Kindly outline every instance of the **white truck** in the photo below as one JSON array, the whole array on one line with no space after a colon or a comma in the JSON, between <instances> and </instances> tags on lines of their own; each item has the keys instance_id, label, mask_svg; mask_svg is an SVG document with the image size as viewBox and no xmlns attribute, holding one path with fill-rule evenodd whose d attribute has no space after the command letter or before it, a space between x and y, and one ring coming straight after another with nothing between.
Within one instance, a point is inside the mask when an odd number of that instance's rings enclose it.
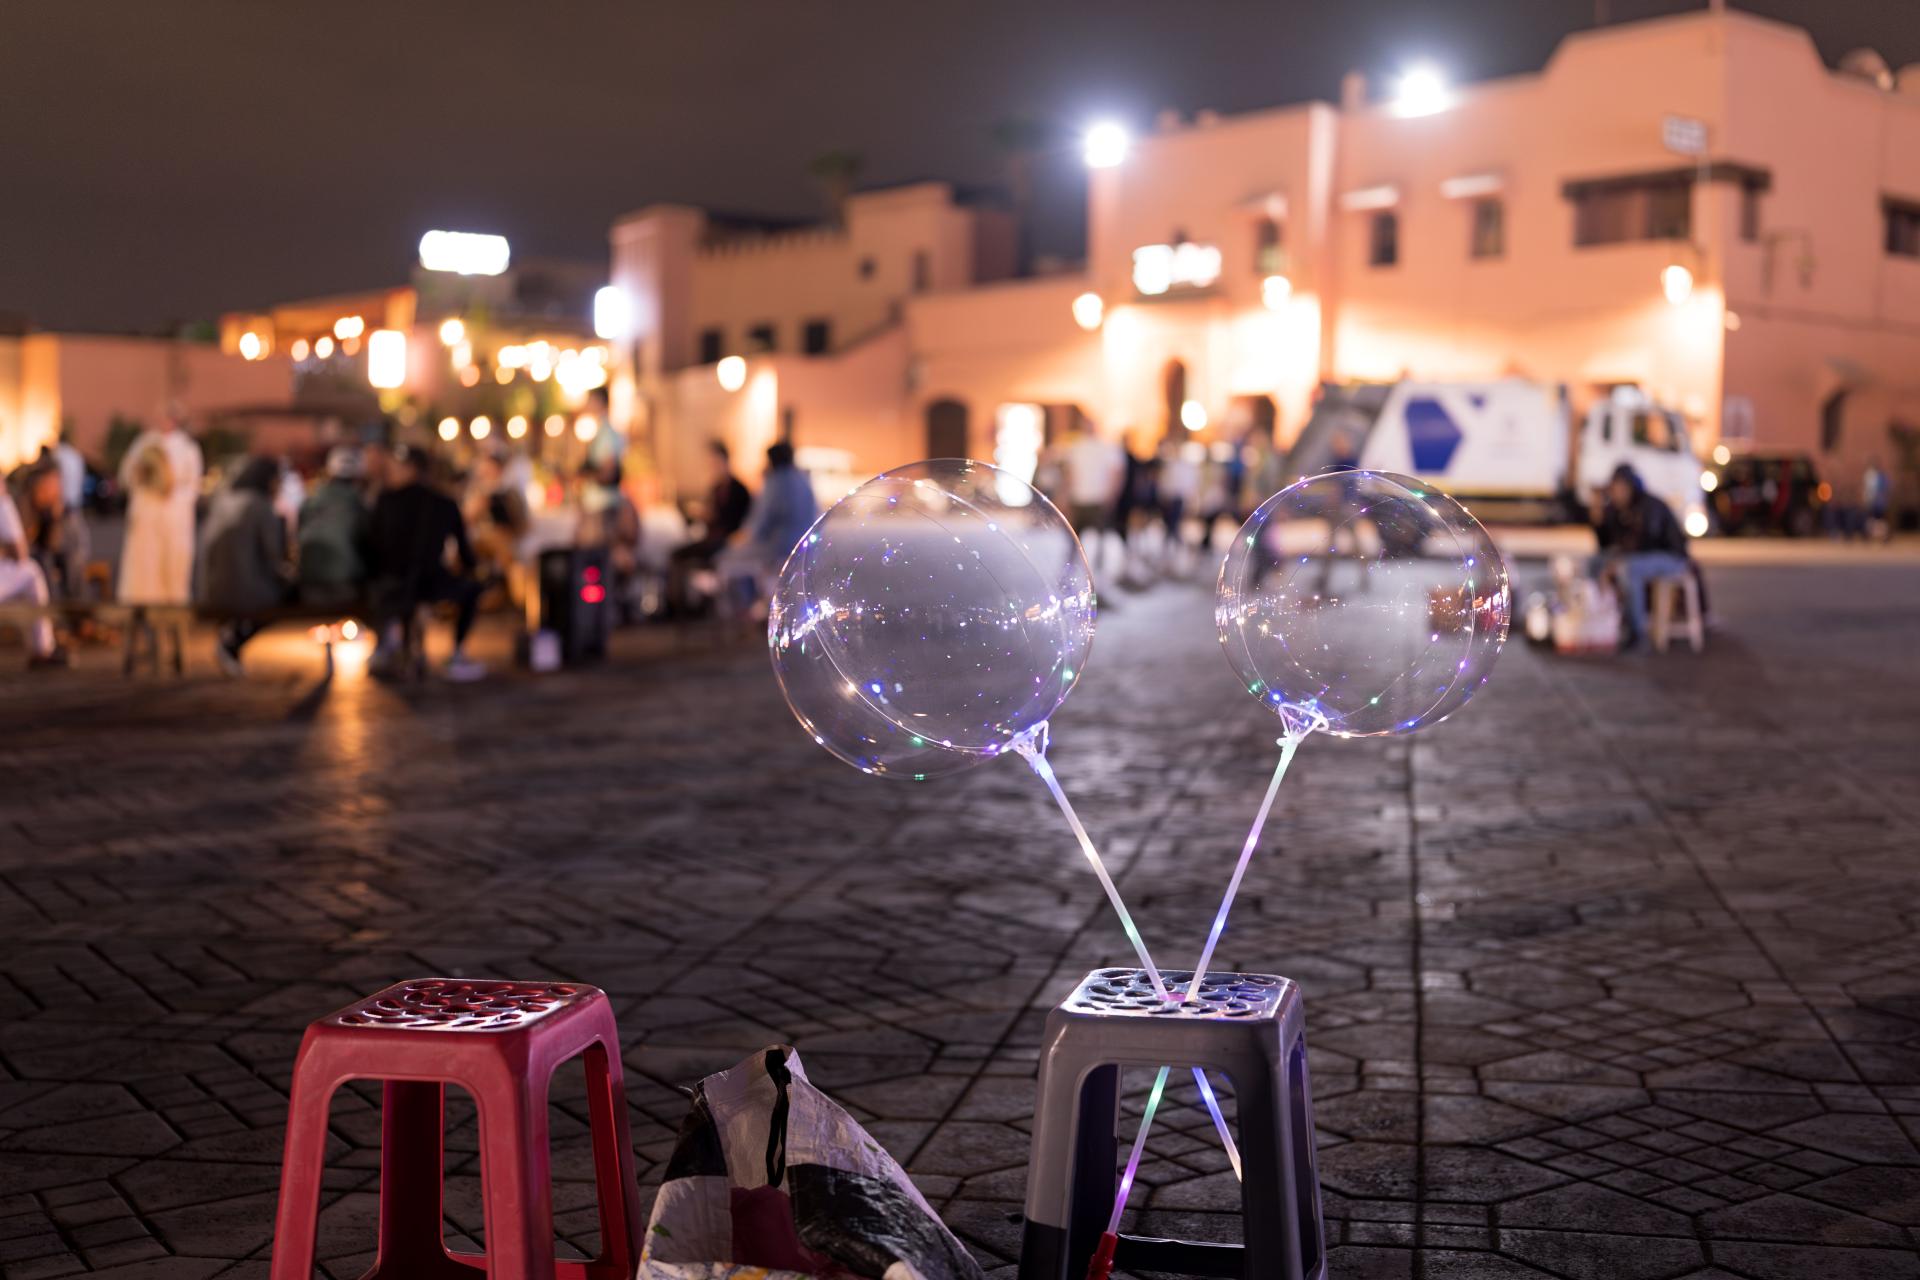
<instances>
[{"instance_id":1,"label":"white truck","mask_svg":"<svg viewBox=\"0 0 1920 1280\"><path fill-rule=\"evenodd\" d=\"M1575 423L1565 387L1520 379L1470 383L1327 384L1286 461L1290 476L1313 474L1342 464L1415 476L1464 501L1477 512L1498 517L1555 520L1586 519L1586 502L1621 462L1632 465L1650 491L1667 502L1691 535L1703 535L1708 527L1701 461L1695 454L1684 419L1633 386L1615 386L1593 403L1582 421Z\"/></svg>"}]
</instances>

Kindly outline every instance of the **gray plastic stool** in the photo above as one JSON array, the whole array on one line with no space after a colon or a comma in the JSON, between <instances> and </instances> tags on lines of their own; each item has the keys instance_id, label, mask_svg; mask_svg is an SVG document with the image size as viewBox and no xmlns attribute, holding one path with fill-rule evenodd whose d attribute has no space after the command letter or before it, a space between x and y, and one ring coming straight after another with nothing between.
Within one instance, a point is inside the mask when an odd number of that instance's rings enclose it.
<instances>
[{"instance_id":1,"label":"gray plastic stool","mask_svg":"<svg viewBox=\"0 0 1920 1280\"><path fill-rule=\"evenodd\" d=\"M1119 1236L1115 1270L1268 1280L1325 1280L1326 1266L1302 1008L1297 986L1273 975L1208 972L1200 985L1199 1000L1170 1010L1159 1003L1141 969L1095 970L1048 1016L1039 1072L1019 1280L1081 1280L1111 1212L1117 1179L1118 1072L1122 1066L1201 1068L1227 1075L1236 1088L1245 1245ZM1169 987L1185 987L1191 973L1164 972Z\"/></svg>"}]
</instances>

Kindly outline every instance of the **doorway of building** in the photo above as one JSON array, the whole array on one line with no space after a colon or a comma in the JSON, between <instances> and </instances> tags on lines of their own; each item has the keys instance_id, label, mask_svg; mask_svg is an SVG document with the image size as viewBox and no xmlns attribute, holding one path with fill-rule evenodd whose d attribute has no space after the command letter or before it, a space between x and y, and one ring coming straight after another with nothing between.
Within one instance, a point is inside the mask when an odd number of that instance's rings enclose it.
<instances>
[{"instance_id":1,"label":"doorway of building","mask_svg":"<svg viewBox=\"0 0 1920 1280\"><path fill-rule=\"evenodd\" d=\"M954 399L941 399L931 402L926 409L926 457L931 459L948 458L965 458L969 456L969 432L968 409L965 403Z\"/></svg>"}]
</instances>

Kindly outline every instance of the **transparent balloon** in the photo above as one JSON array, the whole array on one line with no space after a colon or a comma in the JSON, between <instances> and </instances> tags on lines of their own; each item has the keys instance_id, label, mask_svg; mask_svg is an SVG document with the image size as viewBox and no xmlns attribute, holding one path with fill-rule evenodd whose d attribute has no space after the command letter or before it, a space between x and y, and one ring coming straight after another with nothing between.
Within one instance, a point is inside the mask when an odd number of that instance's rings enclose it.
<instances>
[{"instance_id":1,"label":"transparent balloon","mask_svg":"<svg viewBox=\"0 0 1920 1280\"><path fill-rule=\"evenodd\" d=\"M1508 634L1511 597L1506 563L1483 526L1458 502L1419 480L1384 472L1342 471L1305 478L1265 501L1244 524L1219 571L1215 619L1226 656L1248 691L1298 731L1325 718L1327 731L1345 737L1406 733L1438 722L1463 705L1484 684Z\"/></svg>"},{"instance_id":2,"label":"transparent balloon","mask_svg":"<svg viewBox=\"0 0 1920 1280\"><path fill-rule=\"evenodd\" d=\"M869 480L827 511L794 549L782 569L771 605L768 636L773 664L789 707L819 745L868 774L919 780L972 767L1007 751L1017 737L1049 718L1078 681L1091 646L1097 609L1089 566L1069 523L1044 496L1013 474L970 460L938 460L911 464Z\"/></svg>"}]
</instances>

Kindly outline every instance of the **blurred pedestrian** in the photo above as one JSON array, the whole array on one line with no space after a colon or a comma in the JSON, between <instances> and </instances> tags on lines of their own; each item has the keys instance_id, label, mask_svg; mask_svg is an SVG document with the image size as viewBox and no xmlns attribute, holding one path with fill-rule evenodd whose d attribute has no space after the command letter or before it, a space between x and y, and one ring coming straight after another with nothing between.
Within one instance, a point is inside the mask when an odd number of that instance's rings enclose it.
<instances>
[{"instance_id":1,"label":"blurred pedestrian","mask_svg":"<svg viewBox=\"0 0 1920 1280\"><path fill-rule=\"evenodd\" d=\"M90 554L90 534L84 519L66 505L66 485L55 461L35 467L26 479L21 514L32 558L40 565L54 600L78 600L83 594L86 567Z\"/></svg>"},{"instance_id":2,"label":"blurred pedestrian","mask_svg":"<svg viewBox=\"0 0 1920 1280\"><path fill-rule=\"evenodd\" d=\"M203 471L201 449L187 431L184 410L170 405L159 430L142 430L131 445L121 467L120 480L129 496L121 558L118 599L129 604L185 604L189 598L195 551L195 519Z\"/></svg>"},{"instance_id":3,"label":"blurred pedestrian","mask_svg":"<svg viewBox=\"0 0 1920 1280\"><path fill-rule=\"evenodd\" d=\"M275 506L281 480L281 463L266 456L247 459L229 484L211 497L198 551L199 606L224 618L218 629L217 659L225 673L238 677L242 672L241 648L265 625L259 616L285 604L290 586L286 524Z\"/></svg>"},{"instance_id":4,"label":"blurred pedestrian","mask_svg":"<svg viewBox=\"0 0 1920 1280\"><path fill-rule=\"evenodd\" d=\"M1890 525L1888 519L1891 486L1888 474L1877 456L1869 459L1862 474L1861 487L1862 508L1865 522L1865 534L1869 539L1884 541L1890 537Z\"/></svg>"},{"instance_id":5,"label":"blurred pedestrian","mask_svg":"<svg viewBox=\"0 0 1920 1280\"><path fill-rule=\"evenodd\" d=\"M747 530L749 544L762 571L768 573L777 572L794 546L812 525L817 515L817 505L809 475L796 465L793 446L781 440L768 447L766 455L767 466L760 493L752 505Z\"/></svg>"},{"instance_id":6,"label":"blurred pedestrian","mask_svg":"<svg viewBox=\"0 0 1920 1280\"><path fill-rule=\"evenodd\" d=\"M1196 442L1179 442L1169 432L1160 445L1158 487L1159 513L1164 526L1166 567L1169 571L1184 573L1188 566L1184 521L1195 509L1200 498L1201 463L1205 456L1204 446Z\"/></svg>"},{"instance_id":7,"label":"blurred pedestrian","mask_svg":"<svg viewBox=\"0 0 1920 1280\"><path fill-rule=\"evenodd\" d=\"M353 446L337 446L328 454L325 478L302 503L298 523L298 583L302 603L318 608L347 608L365 599L368 574L368 545L371 515L362 490L363 454Z\"/></svg>"},{"instance_id":8,"label":"blurred pedestrian","mask_svg":"<svg viewBox=\"0 0 1920 1280\"><path fill-rule=\"evenodd\" d=\"M1604 492L1603 501L1593 518L1599 549L1598 574L1612 583L1620 599L1624 626L1622 648L1631 650L1645 642L1647 624L1647 592L1652 581L1691 572L1688 536L1666 502L1647 491L1640 475L1628 464L1622 464L1613 471Z\"/></svg>"},{"instance_id":9,"label":"blurred pedestrian","mask_svg":"<svg viewBox=\"0 0 1920 1280\"><path fill-rule=\"evenodd\" d=\"M426 482L432 458L416 447L401 445L393 450L387 465L387 487L375 505L370 524L371 595L381 624L379 665L387 665L399 654L408 627L420 606L442 602L451 603L456 610L453 652L444 670L448 679L462 682L482 679L486 668L466 656L465 645L474 622L484 585L472 577L477 564L458 503Z\"/></svg>"},{"instance_id":10,"label":"blurred pedestrian","mask_svg":"<svg viewBox=\"0 0 1920 1280\"><path fill-rule=\"evenodd\" d=\"M86 485L88 469L84 456L72 442L72 427L63 427L53 449L54 461L60 475L65 509L76 518L81 517L86 505Z\"/></svg>"},{"instance_id":11,"label":"blurred pedestrian","mask_svg":"<svg viewBox=\"0 0 1920 1280\"><path fill-rule=\"evenodd\" d=\"M0 486L0 604L26 604L45 608L51 600L48 584L40 565L32 558L26 532L16 505L4 488ZM28 649L30 668L64 666L68 657L57 645L51 618L35 618L23 627Z\"/></svg>"},{"instance_id":12,"label":"blurred pedestrian","mask_svg":"<svg viewBox=\"0 0 1920 1280\"><path fill-rule=\"evenodd\" d=\"M506 579L521 561L524 540L532 527L531 512L523 491L507 483L504 462L499 454L484 451L476 459L469 478L462 506L482 578Z\"/></svg>"},{"instance_id":13,"label":"blurred pedestrian","mask_svg":"<svg viewBox=\"0 0 1920 1280\"><path fill-rule=\"evenodd\" d=\"M729 450L723 442L715 439L708 446L709 486L696 514L703 526L700 536L674 549L669 556L667 591L668 608L681 616L701 608L692 585L696 574L713 569L716 558L745 523L752 508L753 494L732 471Z\"/></svg>"}]
</instances>

